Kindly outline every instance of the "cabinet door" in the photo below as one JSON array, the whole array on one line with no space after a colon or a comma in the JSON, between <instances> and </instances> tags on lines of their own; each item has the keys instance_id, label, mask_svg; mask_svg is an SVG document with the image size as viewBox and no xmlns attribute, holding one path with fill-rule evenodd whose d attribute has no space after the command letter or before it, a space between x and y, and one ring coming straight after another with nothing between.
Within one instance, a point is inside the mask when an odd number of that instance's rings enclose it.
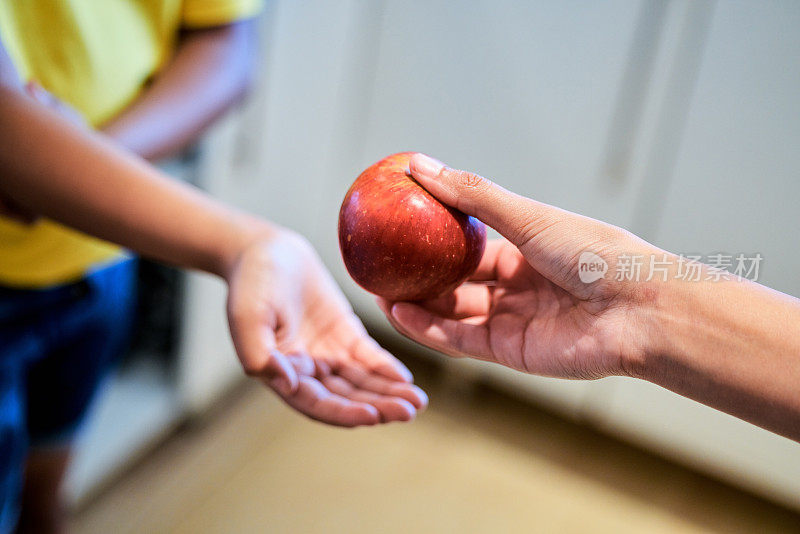
<instances>
[{"instance_id":1,"label":"cabinet door","mask_svg":"<svg viewBox=\"0 0 800 534\"><path fill-rule=\"evenodd\" d=\"M226 198L244 208L313 238L320 215L319 207L326 194L326 185L331 173L328 164L334 140L340 135L340 102L351 50L358 2L298 2L286 0L272 3L264 18L258 87L242 112L236 132L232 133L222 176L214 178ZM335 231L328 238L335 240Z\"/></svg>"},{"instance_id":2,"label":"cabinet door","mask_svg":"<svg viewBox=\"0 0 800 534\"><path fill-rule=\"evenodd\" d=\"M656 244L674 252L712 254L760 253L763 257L758 282L800 297L800 250L797 246L797 232L800 227L800 48L800 3L782 2L718 2L713 18L701 68L671 181L661 208L661 221L653 238Z\"/></svg>"},{"instance_id":3,"label":"cabinet door","mask_svg":"<svg viewBox=\"0 0 800 534\"><path fill-rule=\"evenodd\" d=\"M626 226L630 211L624 200L628 191L610 190L598 176L613 113L636 22L637 6L630 3L477 1L467 3L416 1L386 3L363 158L366 164L394 151L415 150L427 152L454 166L479 171L519 193Z\"/></svg>"},{"instance_id":4,"label":"cabinet door","mask_svg":"<svg viewBox=\"0 0 800 534\"><path fill-rule=\"evenodd\" d=\"M418 1L385 2L379 21L380 30L373 54L376 60L369 95L359 104L370 110L356 134L364 141L348 171L334 177L334 189L324 210L327 217L334 217L345 190L361 169L388 154L408 150L424 151L454 166L480 172L519 193L626 226L629 222L633 187L613 188L598 171L605 155L610 124L637 17L637 6L625 1L599 4L594 2L517 2L488 0L471 2ZM481 372L573 411L590 384L516 375L500 366L480 366ZM348 281L341 268L336 269L356 307L369 320L382 321L382 317L369 296Z\"/></svg>"},{"instance_id":5,"label":"cabinet door","mask_svg":"<svg viewBox=\"0 0 800 534\"><path fill-rule=\"evenodd\" d=\"M654 242L668 250L687 253L762 253L763 259L760 281L782 291L800 295L800 252L797 235L800 223L800 91L800 3L788 2L719 2L716 6L684 134ZM800 501L800 445L646 383L619 379L608 405L601 398L593 413L605 424L678 457L797 506Z\"/></svg>"}]
</instances>

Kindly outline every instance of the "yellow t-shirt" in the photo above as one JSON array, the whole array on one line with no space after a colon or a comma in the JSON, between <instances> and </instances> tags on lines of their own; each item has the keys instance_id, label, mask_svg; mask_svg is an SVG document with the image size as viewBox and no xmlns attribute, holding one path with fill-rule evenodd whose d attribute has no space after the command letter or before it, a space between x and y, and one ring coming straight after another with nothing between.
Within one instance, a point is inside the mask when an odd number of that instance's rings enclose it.
<instances>
[{"instance_id":1,"label":"yellow t-shirt","mask_svg":"<svg viewBox=\"0 0 800 534\"><path fill-rule=\"evenodd\" d=\"M56 96L82 113L89 123L96 126L115 116L134 100L148 81L170 58L180 29L209 27L252 17L260 10L262 0L4 0L0 4L0 37L23 80L34 80ZM21 287L45 287L78 279L95 265L114 258L120 252L117 247L44 219L32 225L24 225L0 216L0 284Z\"/></svg>"}]
</instances>

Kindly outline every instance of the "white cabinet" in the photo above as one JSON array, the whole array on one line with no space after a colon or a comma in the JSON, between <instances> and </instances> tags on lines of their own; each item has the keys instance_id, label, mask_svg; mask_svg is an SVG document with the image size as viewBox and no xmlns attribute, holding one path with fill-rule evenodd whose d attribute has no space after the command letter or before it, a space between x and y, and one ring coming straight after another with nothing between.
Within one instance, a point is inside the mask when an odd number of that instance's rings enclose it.
<instances>
[{"instance_id":1,"label":"white cabinet","mask_svg":"<svg viewBox=\"0 0 800 534\"><path fill-rule=\"evenodd\" d=\"M793 2L719 2L713 14L702 61L671 178L658 211L662 214L651 239L658 245L678 253L762 253L761 283L800 296L800 251L796 245L800 219L800 66L800 4ZM646 383L619 379L608 390L609 395L597 398L590 411L597 421L673 456L797 506L800 494L800 445Z\"/></svg>"}]
</instances>

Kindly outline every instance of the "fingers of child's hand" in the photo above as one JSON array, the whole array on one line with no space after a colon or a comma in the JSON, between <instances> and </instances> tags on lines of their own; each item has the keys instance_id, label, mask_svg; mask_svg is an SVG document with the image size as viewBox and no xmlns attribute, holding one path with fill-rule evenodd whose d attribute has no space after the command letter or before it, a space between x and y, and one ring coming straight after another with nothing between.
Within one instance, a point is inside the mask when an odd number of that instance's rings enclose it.
<instances>
[{"instance_id":1,"label":"fingers of child's hand","mask_svg":"<svg viewBox=\"0 0 800 534\"><path fill-rule=\"evenodd\" d=\"M362 363L369 369L374 372L393 380L405 382L409 383L413 381L413 376L404 364L383 348L375 341L367 335L365 334L360 336L352 347L350 356L354 359Z\"/></svg>"},{"instance_id":2,"label":"fingers of child's hand","mask_svg":"<svg viewBox=\"0 0 800 534\"><path fill-rule=\"evenodd\" d=\"M349 399L345 397L332 392L316 379L309 376L300 376L298 386L295 392L289 395L277 391L288 405L311 418L331 425L350 427L365 425L373 425L380 422L381 415L376 407L368 403Z\"/></svg>"},{"instance_id":3,"label":"fingers of child's hand","mask_svg":"<svg viewBox=\"0 0 800 534\"><path fill-rule=\"evenodd\" d=\"M258 378L263 381L265 381L272 387L286 394L292 393L297 387L298 376L287 356L276 350L271 350L266 359L262 359L256 363L245 363L244 368L247 375Z\"/></svg>"},{"instance_id":4,"label":"fingers of child's hand","mask_svg":"<svg viewBox=\"0 0 800 534\"><path fill-rule=\"evenodd\" d=\"M387 396L359 388L341 376L332 375L323 379L322 383L332 392L353 401L366 403L372 405L379 411L382 422L405 421L411 421L416 415L416 409L410 402L403 398Z\"/></svg>"},{"instance_id":5,"label":"fingers of child's hand","mask_svg":"<svg viewBox=\"0 0 800 534\"><path fill-rule=\"evenodd\" d=\"M313 358L305 352L288 354L287 357L295 370L300 375L314 376L317 371L317 367Z\"/></svg>"},{"instance_id":6,"label":"fingers of child's hand","mask_svg":"<svg viewBox=\"0 0 800 534\"><path fill-rule=\"evenodd\" d=\"M345 379L358 389L368 391L390 397L403 398L416 408L421 410L426 408L429 399L422 389L412 384L390 380L382 376L370 373L361 366L346 362L339 362L334 369L335 373Z\"/></svg>"},{"instance_id":7,"label":"fingers of child's hand","mask_svg":"<svg viewBox=\"0 0 800 534\"><path fill-rule=\"evenodd\" d=\"M247 375L266 381L272 386L285 393L290 393L296 389L298 382L298 377L293 365L287 356L277 350L276 345L275 333L271 327L260 322L254 314L237 314L232 314L231 323L231 332L235 346L244 370Z\"/></svg>"}]
</instances>

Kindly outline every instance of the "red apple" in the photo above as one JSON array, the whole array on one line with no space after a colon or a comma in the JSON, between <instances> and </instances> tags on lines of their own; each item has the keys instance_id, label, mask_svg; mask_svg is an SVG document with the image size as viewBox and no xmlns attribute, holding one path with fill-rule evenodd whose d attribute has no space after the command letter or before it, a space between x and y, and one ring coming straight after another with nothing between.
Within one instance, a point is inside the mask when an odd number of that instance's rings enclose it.
<instances>
[{"instance_id":1,"label":"red apple","mask_svg":"<svg viewBox=\"0 0 800 534\"><path fill-rule=\"evenodd\" d=\"M410 301L435 298L455 289L475 271L483 254L486 241L486 230L483 223L455 209L442 204L410 176L409 163L413 151L389 156L367 168L352 185L346 195L340 211L338 228L340 249L349 274L364 289L393 301L398 300Z\"/></svg>"}]
</instances>

